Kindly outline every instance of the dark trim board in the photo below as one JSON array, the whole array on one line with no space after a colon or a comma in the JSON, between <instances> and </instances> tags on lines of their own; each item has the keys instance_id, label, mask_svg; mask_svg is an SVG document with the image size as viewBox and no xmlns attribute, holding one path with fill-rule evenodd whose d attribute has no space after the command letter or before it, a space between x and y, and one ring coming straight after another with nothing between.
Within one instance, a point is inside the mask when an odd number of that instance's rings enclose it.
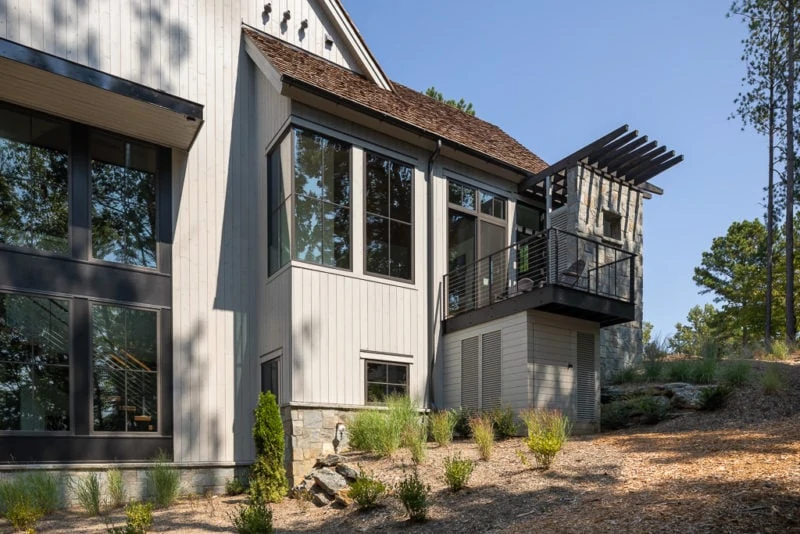
<instances>
[{"instance_id":1,"label":"dark trim board","mask_svg":"<svg viewBox=\"0 0 800 534\"><path fill-rule=\"evenodd\" d=\"M601 327L633 321L635 317L635 304L591 294L582 291L560 286L550 285L510 298L492 304L481 309L462 313L443 321L443 333L446 334L495 320L524 311L533 309L598 323Z\"/></svg>"},{"instance_id":2,"label":"dark trim board","mask_svg":"<svg viewBox=\"0 0 800 534\"><path fill-rule=\"evenodd\" d=\"M0 57L32 67L123 96L161 107L183 115L189 120L196 121L203 121L203 106L199 104L92 68L4 39L0 38Z\"/></svg>"},{"instance_id":3,"label":"dark trim board","mask_svg":"<svg viewBox=\"0 0 800 534\"><path fill-rule=\"evenodd\" d=\"M173 438L169 436L144 436L140 434L131 437L118 435L110 436L60 436L48 434L38 436L30 435L9 437L5 436L0 437L0 464L56 463L125 462L154 460L162 451L169 459L173 459Z\"/></svg>"}]
</instances>

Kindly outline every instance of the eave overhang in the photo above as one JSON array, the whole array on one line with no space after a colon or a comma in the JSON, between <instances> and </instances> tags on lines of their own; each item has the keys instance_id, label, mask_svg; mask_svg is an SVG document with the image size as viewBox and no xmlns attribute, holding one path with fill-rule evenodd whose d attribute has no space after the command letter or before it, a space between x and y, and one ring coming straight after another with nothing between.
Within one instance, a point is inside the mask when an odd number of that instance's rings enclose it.
<instances>
[{"instance_id":1,"label":"eave overhang","mask_svg":"<svg viewBox=\"0 0 800 534\"><path fill-rule=\"evenodd\" d=\"M35 109L72 120L153 143L189 151L204 121L202 105L53 55L0 38L0 100Z\"/></svg>"}]
</instances>

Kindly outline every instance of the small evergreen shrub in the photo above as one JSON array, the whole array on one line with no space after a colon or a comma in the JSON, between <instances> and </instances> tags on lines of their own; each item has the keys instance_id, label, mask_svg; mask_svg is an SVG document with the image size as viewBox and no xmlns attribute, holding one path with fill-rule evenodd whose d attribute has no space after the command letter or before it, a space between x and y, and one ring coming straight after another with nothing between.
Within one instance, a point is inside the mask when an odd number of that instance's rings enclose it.
<instances>
[{"instance_id":1,"label":"small evergreen shrub","mask_svg":"<svg viewBox=\"0 0 800 534\"><path fill-rule=\"evenodd\" d=\"M486 460L490 459L494 443L494 431L491 417L487 414L481 414L470 417L470 427L473 438L478 448L481 459Z\"/></svg>"},{"instance_id":2,"label":"small evergreen shrub","mask_svg":"<svg viewBox=\"0 0 800 534\"><path fill-rule=\"evenodd\" d=\"M96 516L101 514L101 494L99 477L96 472L90 472L89 474L74 481L71 485L77 501L89 516Z\"/></svg>"},{"instance_id":3,"label":"small evergreen shrub","mask_svg":"<svg viewBox=\"0 0 800 534\"><path fill-rule=\"evenodd\" d=\"M438 445L443 447L447 446L452 442L455 426L457 422L457 414L450 410L444 410L432 413L429 417L430 433L434 440Z\"/></svg>"},{"instance_id":4,"label":"small evergreen shrub","mask_svg":"<svg viewBox=\"0 0 800 534\"><path fill-rule=\"evenodd\" d=\"M748 383L750 379L750 375L752 367L750 363L746 361L736 361L725 364L721 371L721 379L724 384L730 387L740 387Z\"/></svg>"},{"instance_id":5,"label":"small evergreen shrub","mask_svg":"<svg viewBox=\"0 0 800 534\"><path fill-rule=\"evenodd\" d=\"M732 387L725 385L719 385L706 388L700 391L700 406L702 410L711 411L723 407L732 392Z\"/></svg>"},{"instance_id":6,"label":"small evergreen shrub","mask_svg":"<svg viewBox=\"0 0 800 534\"><path fill-rule=\"evenodd\" d=\"M225 484L225 489L226 495L233 496L240 495L246 492L246 488L244 485L239 479L234 477L234 478L227 480Z\"/></svg>"},{"instance_id":7,"label":"small evergreen shrub","mask_svg":"<svg viewBox=\"0 0 800 534\"><path fill-rule=\"evenodd\" d=\"M775 365L770 365L761 377L761 384L765 393L771 395L781 392L785 386L784 378L778 369Z\"/></svg>"},{"instance_id":8,"label":"small evergreen shrub","mask_svg":"<svg viewBox=\"0 0 800 534\"><path fill-rule=\"evenodd\" d=\"M425 459L427 452L427 425L424 420L419 418L414 422L410 423L405 429L403 436L403 441L411 453L412 461L416 464L421 464Z\"/></svg>"},{"instance_id":9,"label":"small evergreen shrub","mask_svg":"<svg viewBox=\"0 0 800 534\"><path fill-rule=\"evenodd\" d=\"M508 406L494 408L490 413L495 434L498 439L504 439L517 436L518 428L513 409Z\"/></svg>"},{"instance_id":10,"label":"small evergreen shrub","mask_svg":"<svg viewBox=\"0 0 800 534\"><path fill-rule=\"evenodd\" d=\"M110 500L110 504L112 508L117 508L123 506L127 498L127 497L122 474L119 469L112 469L107 472L107 478L108 492Z\"/></svg>"},{"instance_id":11,"label":"small evergreen shrub","mask_svg":"<svg viewBox=\"0 0 800 534\"><path fill-rule=\"evenodd\" d=\"M631 410L628 416L639 416L644 424L655 424L663 420L669 411L669 403L661 402L660 397L646 395L635 398L628 401L631 405Z\"/></svg>"},{"instance_id":12,"label":"small evergreen shrub","mask_svg":"<svg viewBox=\"0 0 800 534\"><path fill-rule=\"evenodd\" d=\"M155 459L153 465L146 471L146 483L147 493L157 507L162 508L167 507L174 503L178 496L180 491L180 471L171 464L166 454L162 450Z\"/></svg>"},{"instance_id":13,"label":"small evergreen shrub","mask_svg":"<svg viewBox=\"0 0 800 534\"><path fill-rule=\"evenodd\" d=\"M146 533L152 526L153 522L152 507L151 503L132 502L128 504L125 511L127 520L127 531L134 533Z\"/></svg>"},{"instance_id":14,"label":"small evergreen shrub","mask_svg":"<svg viewBox=\"0 0 800 534\"><path fill-rule=\"evenodd\" d=\"M601 405L601 430L605 431L624 428L628 425L631 410L627 401L620 400Z\"/></svg>"},{"instance_id":15,"label":"small evergreen shrub","mask_svg":"<svg viewBox=\"0 0 800 534\"><path fill-rule=\"evenodd\" d=\"M236 511L229 516L235 530L240 534L270 534L273 532L272 519L272 511L263 500L256 502L252 502L245 506L238 507Z\"/></svg>"},{"instance_id":16,"label":"small evergreen shrub","mask_svg":"<svg viewBox=\"0 0 800 534\"><path fill-rule=\"evenodd\" d=\"M472 437L472 433L470 425L470 420L473 414L469 408L462 407L453 411L454 415L456 421L454 425L454 433L463 438L468 438Z\"/></svg>"},{"instance_id":17,"label":"small evergreen shrub","mask_svg":"<svg viewBox=\"0 0 800 534\"><path fill-rule=\"evenodd\" d=\"M279 409L274 394L269 392L259 394L259 399L255 412L255 420L253 430L256 452L256 461L251 469L249 494L254 503L279 502L286 495L288 486L284 465L284 431Z\"/></svg>"},{"instance_id":18,"label":"small evergreen shrub","mask_svg":"<svg viewBox=\"0 0 800 534\"><path fill-rule=\"evenodd\" d=\"M409 515L411 521L424 521L427 516L427 510L429 506L429 496L431 489L429 485L425 485L420 478L416 468L411 475L405 477L397 486L395 492Z\"/></svg>"},{"instance_id":19,"label":"small evergreen shrub","mask_svg":"<svg viewBox=\"0 0 800 534\"><path fill-rule=\"evenodd\" d=\"M521 416L527 427L527 433L526 444L536 460L538 465L544 469L549 469L555 457L567 440L571 431L571 424L568 417L557 410L542 410L530 409L522 412Z\"/></svg>"},{"instance_id":20,"label":"small evergreen shrub","mask_svg":"<svg viewBox=\"0 0 800 534\"><path fill-rule=\"evenodd\" d=\"M474 469L475 462L470 459L462 458L459 452L452 456L445 457L444 462L444 475L445 481L450 489L454 492L456 492L465 487L469 480Z\"/></svg>"},{"instance_id":21,"label":"small evergreen shrub","mask_svg":"<svg viewBox=\"0 0 800 534\"><path fill-rule=\"evenodd\" d=\"M361 509L368 509L377 506L379 499L386 493L386 487L382 482L372 476L361 471L356 479L350 486L349 495Z\"/></svg>"}]
</instances>

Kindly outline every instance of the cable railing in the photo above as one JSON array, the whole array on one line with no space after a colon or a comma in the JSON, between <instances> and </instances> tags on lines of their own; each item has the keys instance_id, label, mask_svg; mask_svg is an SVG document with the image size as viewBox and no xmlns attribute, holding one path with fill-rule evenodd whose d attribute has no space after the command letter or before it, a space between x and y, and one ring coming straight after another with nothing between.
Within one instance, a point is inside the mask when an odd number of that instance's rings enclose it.
<instances>
[{"instance_id":1,"label":"cable railing","mask_svg":"<svg viewBox=\"0 0 800 534\"><path fill-rule=\"evenodd\" d=\"M480 259L473 264L457 267L444 276L444 286L446 298L445 319L463 312L480 309L492 304L547 286L562 286L607 298L634 303L635 293L635 254L610 245L555 228L551 228L519 241L506 248Z\"/></svg>"}]
</instances>

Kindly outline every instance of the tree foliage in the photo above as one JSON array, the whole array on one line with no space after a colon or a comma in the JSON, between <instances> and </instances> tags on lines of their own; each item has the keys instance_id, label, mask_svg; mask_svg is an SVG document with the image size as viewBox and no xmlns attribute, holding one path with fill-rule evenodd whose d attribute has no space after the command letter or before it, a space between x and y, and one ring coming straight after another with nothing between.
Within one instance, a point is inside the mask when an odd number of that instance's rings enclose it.
<instances>
[{"instance_id":1,"label":"tree foliage","mask_svg":"<svg viewBox=\"0 0 800 534\"><path fill-rule=\"evenodd\" d=\"M475 111L471 102L467 102L464 98L461 98L457 101L453 99L445 99L442 93L437 90L433 85L424 91L426 95L438 101L446 104L472 116L475 116Z\"/></svg>"},{"instance_id":2,"label":"tree foliage","mask_svg":"<svg viewBox=\"0 0 800 534\"><path fill-rule=\"evenodd\" d=\"M251 469L250 480L250 497L255 503L278 502L286 495L288 486L284 464L284 431L279 409L274 394L269 392L259 394L259 399L255 412L255 421L253 429L253 434L256 450L256 461Z\"/></svg>"}]
</instances>

